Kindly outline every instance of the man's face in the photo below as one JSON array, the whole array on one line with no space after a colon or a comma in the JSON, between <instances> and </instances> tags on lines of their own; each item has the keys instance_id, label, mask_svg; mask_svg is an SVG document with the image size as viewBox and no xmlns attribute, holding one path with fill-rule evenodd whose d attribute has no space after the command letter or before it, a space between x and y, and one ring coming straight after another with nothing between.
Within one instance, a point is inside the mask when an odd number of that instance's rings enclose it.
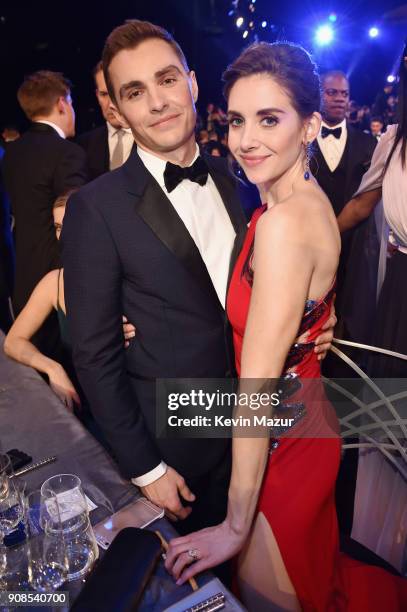
<instances>
[{"instance_id":1,"label":"man's face","mask_svg":"<svg viewBox=\"0 0 407 612\"><path fill-rule=\"evenodd\" d=\"M344 120L348 109L349 101L349 83L346 78L339 75L327 76L322 85L322 104L321 113L324 120L328 123L332 125L338 124Z\"/></svg>"},{"instance_id":2,"label":"man's face","mask_svg":"<svg viewBox=\"0 0 407 612\"><path fill-rule=\"evenodd\" d=\"M196 121L196 111L195 107L198 91L194 73L186 71L176 53L168 43L159 39L148 39L134 49L120 51L114 58L109 67L109 71L116 98L117 117L124 126L130 126L136 142L146 150L159 155L174 152L193 138Z\"/></svg>"},{"instance_id":3,"label":"man's face","mask_svg":"<svg viewBox=\"0 0 407 612\"><path fill-rule=\"evenodd\" d=\"M383 124L379 121L372 121L370 125L372 135L376 136L380 134L381 134L382 128L383 128Z\"/></svg>"},{"instance_id":4,"label":"man's face","mask_svg":"<svg viewBox=\"0 0 407 612\"><path fill-rule=\"evenodd\" d=\"M121 125L114 114L110 107L111 105L111 100L107 90L106 84L102 69L95 75L96 96L103 116L106 121L110 123L113 127L117 129L121 127Z\"/></svg>"}]
</instances>

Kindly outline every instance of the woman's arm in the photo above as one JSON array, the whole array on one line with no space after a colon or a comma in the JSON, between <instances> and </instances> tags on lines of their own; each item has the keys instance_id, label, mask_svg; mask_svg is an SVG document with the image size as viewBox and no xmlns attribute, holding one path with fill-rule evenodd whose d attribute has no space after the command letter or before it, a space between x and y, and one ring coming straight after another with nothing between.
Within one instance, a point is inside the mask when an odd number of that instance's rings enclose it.
<instances>
[{"instance_id":1,"label":"woman's arm","mask_svg":"<svg viewBox=\"0 0 407 612\"><path fill-rule=\"evenodd\" d=\"M291 217L291 212L279 207L263 215L257 224L254 252L254 281L243 345L240 393L259 392L265 380L280 378L287 354L297 334L302 317L314 267L312 248L308 249L302 241L298 225ZM253 438L237 437L235 429L233 443L233 466L229 494L227 518L222 524L172 541L167 555L166 568L182 583L197 573L222 562L238 553L246 539L252 523L268 457L269 438L266 434L262 437ZM191 561L188 555L190 548L199 551L199 560L185 569Z\"/></svg>"},{"instance_id":2,"label":"woman's arm","mask_svg":"<svg viewBox=\"0 0 407 612\"><path fill-rule=\"evenodd\" d=\"M38 331L54 308L54 297L57 291L58 271L52 271L45 276L38 284L31 295L28 302L15 321L6 337L4 345L4 350L7 355L19 362L32 367L43 373L48 374L55 362L44 355L30 342L31 337Z\"/></svg>"},{"instance_id":3,"label":"woman's arm","mask_svg":"<svg viewBox=\"0 0 407 612\"><path fill-rule=\"evenodd\" d=\"M341 233L350 229L368 217L382 197L382 190L381 187L358 194L351 200L345 206L338 217L338 224Z\"/></svg>"},{"instance_id":4,"label":"woman's arm","mask_svg":"<svg viewBox=\"0 0 407 612\"><path fill-rule=\"evenodd\" d=\"M58 285L58 269L50 272L38 283L24 308L19 315L6 336L4 350L8 356L45 374L49 377L51 387L68 407L72 409L72 401L80 403L79 397L61 364L54 360L49 358L41 353L30 340L35 333L39 330L56 305Z\"/></svg>"},{"instance_id":5,"label":"woman's arm","mask_svg":"<svg viewBox=\"0 0 407 612\"><path fill-rule=\"evenodd\" d=\"M291 219L291 212L279 207L267 213L257 224L254 252L254 265L255 271L248 318L243 342L240 392L247 393L258 391L262 381L277 380L281 375L288 352L296 337L302 318L314 267L312 250L306 248L298 231L298 221ZM245 539L250 528L254 514L268 456L269 438L265 435L259 438L233 437L233 467L229 493L228 518L232 530Z\"/></svg>"}]
</instances>

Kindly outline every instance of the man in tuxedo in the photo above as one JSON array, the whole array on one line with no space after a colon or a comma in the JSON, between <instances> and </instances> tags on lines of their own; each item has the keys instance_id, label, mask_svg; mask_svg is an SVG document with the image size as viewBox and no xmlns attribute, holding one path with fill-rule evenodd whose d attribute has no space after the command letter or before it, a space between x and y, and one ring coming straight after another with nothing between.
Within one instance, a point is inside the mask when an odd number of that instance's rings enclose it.
<instances>
[{"instance_id":1,"label":"man in tuxedo","mask_svg":"<svg viewBox=\"0 0 407 612\"><path fill-rule=\"evenodd\" d=\"M93 72L93 76L95 84L95 92L105 124L79 136L77 141L86 151L89 180L93 180L102 174L119 167L127 160L134 144L134 139L130 128L121 126L110 108L111 102L107 89L103 73L101 60L96 66Z\"/></svg>"},{"instance_id":2,"label":"man in tuxedo","mask_svg":"<svg viewBox=\"0 0 407 612\"><path fill-rule=\"evenodd\" d=\"M321 76L322 94L322 105L321 109L322 119L321 130L315 145L315 150L311 160L311 168L316 179L330 201L337 217L356 191L364 174L370 165L372 155L377 142L372 136L349 126L346 119L349 103L350 89L348 80L345 74L339 71L332 71ZM340 319L342 307L342 292L350 250L355 233L352 231L342 235L342 248L337 280L338 290L336 304Z\"/></svg>"},{"instance_id":3,"label":"man in tuxedo","mask_svg":"<svg viewBox=\"0 0 407 612\"><path fill-rule=\"evenodd\" d=\"M246 231L246 222L225 160L208 156L201 157L195 138L197 84L194 72L189 70L184 54L168 32L150 23L134 20L114 30L107 39L103 54L104 73L116 116L122 125L130 125L137 145L124 166L93 181L70 198L62 234L65 277L65 295L76 369L91 407L113 450L124 475L130 478L148 498L165 509L170 518L183 520L177 525L183 533L220 522L225 517L230 469L230 444L225 439L160 439L155 434L156 378L225 378L234 374L234 362L225 311L225 301L228 277ZM119 327L122 311L137 326L137 336L125 352Z\"/></svg>"},{"instance_id":4,"label":"man in tuxedo","mask_svg":"<svg viewBox=\"0 0 407 612\"><path fill-rule=\"evenodd\" d=\"M84 151L77 145L67 139L75 134L75 116L70 92L71 86L68 80L60 73L48 71L39 71L27 77L19 88L17 95L19 103L27 117L32 123L28 131L17 140L8 144L4 155L3 170L4 179L15 221L16 259L16 271L13 300L13 306L16 315L22 310L34 288L46 273L60 265L58 242L55 235L52 211L55 199L68 190L86 183L86 163ZM58 344L56 317L50 319L37 337L37 346L45 353L55 355Z\"/></svg>"}]
</instances>

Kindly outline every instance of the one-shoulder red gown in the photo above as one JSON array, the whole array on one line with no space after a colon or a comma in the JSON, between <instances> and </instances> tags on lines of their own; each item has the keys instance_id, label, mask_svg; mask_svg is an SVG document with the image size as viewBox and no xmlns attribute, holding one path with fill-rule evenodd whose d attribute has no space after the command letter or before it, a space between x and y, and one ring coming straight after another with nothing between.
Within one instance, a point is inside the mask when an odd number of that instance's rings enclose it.
<instances>
[{"instance_id":1,"label":"one-shoulder red gown","mask_svg":"<svg viewBox=\"0 0 407 612\"><path fill-rule=\"evenodd\" d=\"M332 424L332 407L327 408L328 400L321 401L322 385L315 384L305 395L306 419L300 420L289 433L272 442L257 510L264 514L275 536L287 570L302 609L307 612L394 612L407 610L407 581L393 575L380 568L363 564L340 553L338 528L335 504L335 485L340 461L341 441ZM267 207L263 206L255 211L242 249L233 272L227 299L227 313L232 326L237 370L240 376L242 346L251 293L251 278L246 274L247 260L254 238L257 220ZM300 381L304 382L320 378L320 364L313 349L315 340L329 316L334 295L334 286L322 299L306 302L299 333L310 330L306 345L293 345L288 355L284 373L294 370Z\"/></svg>"}]
</instances>

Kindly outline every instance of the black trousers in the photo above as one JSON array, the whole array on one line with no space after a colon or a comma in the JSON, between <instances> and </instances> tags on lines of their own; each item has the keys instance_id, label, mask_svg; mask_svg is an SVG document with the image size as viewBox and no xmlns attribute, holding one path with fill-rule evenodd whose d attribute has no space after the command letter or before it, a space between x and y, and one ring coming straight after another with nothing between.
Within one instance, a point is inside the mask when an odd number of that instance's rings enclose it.
<instances>
[{"instance_id":1,"label":"black trousers","mask_svg":"<svg viewBox=\"0 0 407 612\"><path fill-rule=\"evenodd\" d=\"M229 444L220 462L209 472L200 478L188 480L187 485L197 498L194 502L184 502L185 505L191 505L192 511L190 515L184 520L180 520L176 522L175 526L177 530L181 535L185 535L194 531L219 524L225 519L227 511L228 490L230 481L231 469L231 444Z\"/></svg>"},{"instance_id":2,"label":"black trousers","mask_svg":"<svg viewBox=\"0 0 407 612\"><path fill-rule=\"evenodd\" d=\"M197 479L192 479L186 483L196 497L195 501L191 503L185 501L185 505L192 505L192 513L184 520L179 520L173 524L180 535L186 535L195 531L220 524L225 518L227 513L228 491L231 473L231 442L230 440L227 449L220 462L209 473L202 477ZM211 569L225 585L230 587L232 582L232 564L228 561Z\"/></svg>"}]
</instances>

